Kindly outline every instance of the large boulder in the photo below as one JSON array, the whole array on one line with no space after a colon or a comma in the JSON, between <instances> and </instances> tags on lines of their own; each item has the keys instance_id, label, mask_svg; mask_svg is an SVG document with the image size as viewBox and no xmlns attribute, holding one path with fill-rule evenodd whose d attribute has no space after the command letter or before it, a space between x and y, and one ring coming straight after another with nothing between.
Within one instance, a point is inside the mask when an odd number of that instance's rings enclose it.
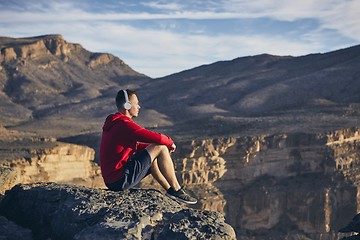
<instances>
[{"instance_id":1,"label":"large boulder","mask_svg":"<svg viewBox=\"0 0 360 240\"><path fill-rule=\"evenodd\" d=\"M106 190L52 183L37 183L33 184L20 184L8 191L0 204L0 213L10 220L33 231L34 238L39 239L147 239L236 239L235 232L231 226L226 223L223 216L215 212L194 209L181 205L165 196L159 191L152 189L134 189L122 192L114 192Z\"/></svg>"}]
</instances>

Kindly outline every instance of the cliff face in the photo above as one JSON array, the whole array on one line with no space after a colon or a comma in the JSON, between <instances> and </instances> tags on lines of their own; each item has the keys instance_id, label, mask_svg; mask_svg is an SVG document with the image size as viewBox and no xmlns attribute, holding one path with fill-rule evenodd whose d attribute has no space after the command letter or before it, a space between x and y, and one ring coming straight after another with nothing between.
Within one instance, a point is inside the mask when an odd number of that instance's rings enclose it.
<instances>
[{"instance_id":1,"label":"cliff face","mask_svg":"<svg viewBox=\"0 0 360 240\"><path fill-rule=\"evenodd\" d=\"M61 35L50 35L48 36L40 37L29 39L31 38L26 38L19 40L15 41L3 42L0 57L0 63L9 63L10 61L17 60L39 59L41 57L50 53L56 56L62 56L65 61L67 56L73 49L75 51L76 45L69 44L65 41Z\"/></svg>"},{"instance_id":2,"label":"cliff face","mask_svg":"<svg viewBox=\"0 0 360 240\"><path fill-rule=\"evenodd\" d=\"M18 183L53 182L72 183L86 186L99 187L104 187L99 167L94 161L93 163L95 151L89 147L52 141L45 141L30 139L32 140L24 141L3 142L1 143L11 145L11 147L4 146L0 151L1 160L0 165L1 174L4 180L0 190L3 192Z\"/></svg>"},{"instance_id":3,"label":"cliff face","mask_svg":"<svg viewBox=\"0 0 360 240\"><path fill-rule=\"evenodd\" d=\"M359 129L347 129L323 134L286 134L266 136L215 139L202 140L183 143L178 146L176 166L179 176L183 181L200 199L199 207L203 209L215 210L225 214L227 222L231 224L237 231L237 236L256 236L261 240L264 236L275 239L285 233L289 235L301 234L312 239L335 239L339 238L337 231L359 211L358 182L360 170L359 159L360 142Z\"/></svg>"},{"instance_id":4,"label":"cliff face","mask_svg":"<svg viewBox=\"0 0 360 240\"><path fill-rule=\"evenodd\" d=\"M10 39L7 42L6 39L1 39L0 44L1 48L0 59L0 63L5 65L15 61L20 62L25 65L27 61L35 61L48 60L49 56L59 57L63 62L67 62L70 58L74 58L76 54L83 53L84 55L85 51L79 44L68 43L61 35L46 35L32 38ZM87 62L87 66L94 68L100 65L108 64L113 61L125 66L125 63L112 55L104 53L92 53L88 52L89 58ZM55 61L50 61L46 64L38 66L43 69L49 68L58 63Z\"/></svg>"}]
</instances>

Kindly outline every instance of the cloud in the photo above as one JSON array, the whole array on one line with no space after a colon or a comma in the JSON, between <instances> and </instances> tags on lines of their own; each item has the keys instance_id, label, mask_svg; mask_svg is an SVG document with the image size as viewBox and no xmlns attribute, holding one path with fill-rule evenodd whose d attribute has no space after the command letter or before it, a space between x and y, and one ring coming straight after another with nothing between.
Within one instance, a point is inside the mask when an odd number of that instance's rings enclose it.
<instances>
[{"instance_id":1,"label":"cloud","mask_svg":"<svg viewBox=\"0 0 360 240\"><path fill-rule=\"evenodd\" d=\"M165 10L178 11L182 9L182 6L179 4L174 2L170 3L166 2L167 3L155 2L142 2L140 4L148 7L161 10Z\"/></svg>"},{"instance_id":2,"label":"cloud","mask_svg":"<svg viewBox=\"0 0 360 240\"><path fill-rule=\"evenodd\" d=\"M313 52L320 47L315 44L309 44L309 42L297 42L284 39L280 37L274 38L264 35L253 35L249 36L227 35L212 36L202 35L190 35L158 30L148 30L140 29L128 26L109 23L102 23L95 26L73 26L69 35L67 39L82 43L83 46L94 51L110 51L122 59L136 70L154 77L158 77L173 73L187 69L221 60L229 60L241 56L254 55L263 53L267 53L279 55L300 55Z\"/></svg>"},{"instance_id":3,"label":"cloud","mask_svg":"<svg viewBox=\"0 0 360 240\"><path fill-rule=\"evenodd\" d=\"M79 43L90 51L109 52L121 58L136 70L153 77L158 77L201 65L221 60L230 60L237 57L266 53L278 55L302 55L310 53L332 50L348 45L352 38L360 42L359 17L360 11L359 2L347 0L306 0L295 2L290 2L283 0L260 0L248 1L240 0L206 1L158 1L144 2L139 5L107 1L105 7L98 11L99 7L104 6L102 2L90 1L75 2L69 1L19 1L15 4L9 5L5 2L0 3L0 33L7 36L20 37L56 33L62 34L67 41ZM256 26L250 31L234 31L235 26L228 26L230 20L244 26L249 19L258 24L270 21L277 31L256 31ZM220 31L214 30L209 32L214 26L214 21L223 24ZM292 26L291 30L283 30L280 26ZM96 9L91 7L96 4Z\"/></svg>"},{"instance_id":4,"label":"cloud","mask_svg":"<svg viewBox=\"0 0 360 240\"><path fill-rule=\"evenodd\" d=\"M220 2L223 10L229 13L237 12L248 18L264 18L275 19L281 21L295 21L301 19L313 19L319 22L319 29L332 29L337 31L347 37L360 41L360 28L358 27L360 24L360 1L352 0L304 0L300 1L272 0L257 0L253 1L235 0L228 0Z\"/></svg>"}]
</instances>

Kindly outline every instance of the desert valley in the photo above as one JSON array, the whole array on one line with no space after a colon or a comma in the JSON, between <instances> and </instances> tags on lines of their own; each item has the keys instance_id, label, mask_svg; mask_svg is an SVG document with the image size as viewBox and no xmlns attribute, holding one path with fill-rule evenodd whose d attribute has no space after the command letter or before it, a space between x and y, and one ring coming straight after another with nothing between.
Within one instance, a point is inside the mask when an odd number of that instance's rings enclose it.
<instances>
[{"instance_id":1,"label":"desert valley","mask_svg":"<svg viewBox=\"0 0 360 240\"><path fill-rule=\"evenodd\" d=\"M25 38L0 37L0 191L3 195L17 184L31 184L18 186L9 197L25 196L26 189L37 189L39 183L50 183L55 185L40 186L41 192L50 189L61 192L59 184L67 184L66 191L75 191L73 185L93 189L85 198L98 194L108 199L115 197L99 191L104 188L98 163L99 145L103 123L107 115L116 111L114 98L118 90L127 88L137 90L142 108L136 122L152 130L166 134L173 138L178 147L173 156L178 177L200 200L193 209L214 212L224 217L224 222L215 222L216 230L224 238L251 239L301 239L334 240L349 236L339 232L360 210L360 121L360 45L325 53L315 53L299 57L270 55L266 54L244 57L202 65L167 76L154 79L134 70L121 59L108 53L93 53L83 48L80 44L67 42L60 34ZM56 231L41 233L37 232L39 227L17 220L21 213L14 214L2 209L1 215L25 228L29 228L39 239L56 238ZM139 187L143 189L161 189L149 176ZM151 230L149 235L160 237L170 233ZM180 212L179 207L174 207L165 200L169 212ZM162 222L156 217L160 211L152 214L151 222ZM180 210L189 214L194 217L195 213L185 208ZM67 239L74 238L76 230L72 230ZM141 227L137 236L146 238ZM76 239L86 239L85 235L78 234ZM128 225L121 230L129 234ZM70 210L61 216L72 215ZM143 196L137 192L133 198ZM161 198L154 193L153 198ZM144 226L155 224L146 222Z\"/></svg>"}]
</instances>

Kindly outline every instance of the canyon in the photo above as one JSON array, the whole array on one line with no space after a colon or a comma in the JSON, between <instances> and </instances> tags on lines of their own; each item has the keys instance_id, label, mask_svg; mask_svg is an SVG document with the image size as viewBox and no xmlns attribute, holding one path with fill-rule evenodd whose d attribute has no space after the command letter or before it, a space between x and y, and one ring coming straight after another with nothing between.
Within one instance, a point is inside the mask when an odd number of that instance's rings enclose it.
<instances>
[{"instance_id":1,"label":"canyon","mask_svg":"<svg viewBox=\"0 0 360 240\"><path fill-rule=\"evenodd\" d=\"M194 208L213 211L223 214L227 221L236 231L238 239L292 239L299 235L306 239L339 239L347 234L337 233L353 215L359 211L358 196L360 129L353 128L320 134L306 134L302 133L209 139L185 141L181 142L173 156L178 177L189 190L199 198L199 203ZM2 162L1 169L9 168L17 173L12 175L15 180L5 190L11 189L16 183L59 182L104 189L98 166L94 162L94 150L87 147L50 140L48 148L31 152L33 157ZM156 189L163 192L150 175L142 181L139 187L146 189ZM40 143L33 140L35 145Z\"/></svg>"},{"instance_id":2,"label":"canyon","mask_svg":"<svg viewBox=\"0 0 360 240\"><path fill-rule=\"evenodd\" d=\"M189 188L200 197L199 208L213 210L224 214L228 223L235 228L239 239L293 239L302 235L303 239L339 239L345 235L337 232L359 209L358 203L359 151L360 142L359 129L354 128L319 134L310 134L298 133L264 136L210 139L182 143L177 156L176 167L178 175Z\"/></svg>"},{"instance_id":3,"label":"canyon","mask_svg":"<svg viewBox=\"0 0 360 240\"><path fill-rule=\"evenodd\" d=\"M61 35L48 35L23 39L1 38L0 101L1 114L0 119L0 180L2 193L18 184L32 184L38 182L54 182L98 189L104 189L98 164L98 150L102 124L107 114L115 111L113 101L117 90L124 88L138 89L139 97L143 107L140 116L136 121L149 129L170 135L176 141L177 151L172 154L178 178L200 201L194 208L219 212L235 230L237 239L306 239L335 240L350 235L337 232L348 223L359 210L358 190L359 180L359 123L360 111L359 78L360 47L356 46L324 54L314 54L299 57L262 55L241 58L209 64L157 79L152 79L133 70L120 59L109 54L88 52L79 45L66 42ZM138 186L144 189L157 189L163 192L150 176Z\"/></svg>"}]
</instances>

